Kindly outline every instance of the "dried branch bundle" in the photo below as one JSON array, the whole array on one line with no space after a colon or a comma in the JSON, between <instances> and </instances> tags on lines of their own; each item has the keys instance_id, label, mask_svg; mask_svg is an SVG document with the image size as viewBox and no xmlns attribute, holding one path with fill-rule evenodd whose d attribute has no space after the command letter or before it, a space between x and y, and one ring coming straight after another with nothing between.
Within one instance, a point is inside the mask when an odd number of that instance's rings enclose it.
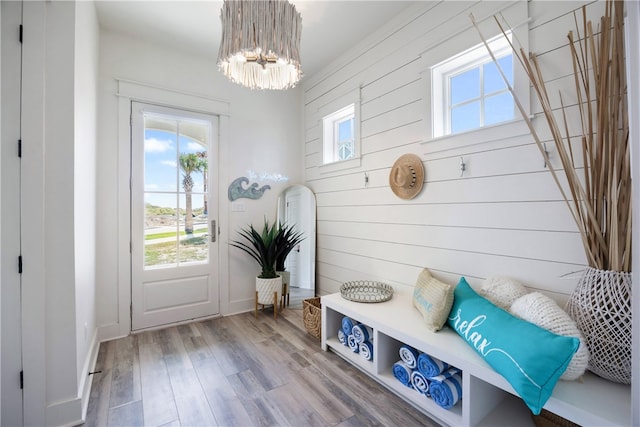
<instances>
[{"instance_id":1,"label":"dried branch bundle","mask_svg":"<svg viewBox=\"0 0 640 427\"><path fill-rule=\"evenodd\" d=\"M540 104L555 143L569 191L566 192L558 175L559 170L554 169L531 121L509 84L507 85L541 152L558 187L578 226L585 249L589 266L598 269L629 272L631 267L631 188L628 115L624 53L623 0L607 0L605 11L600 23L600 34L594 34L592 23L586 19L586 8L582 8L583 35L576 28L577 38L571 30L568 35L581 128L579 153L574 153L567 114L568 109L560 93L561 117L559 121L549 98L537 56L510 45L527 74ZM500 68L472 16L471 18L496 65ZM496 16L496 21L506 38L506 32ZM581 162L583 174L578 173Z\"/></svg>"}]
</instances>

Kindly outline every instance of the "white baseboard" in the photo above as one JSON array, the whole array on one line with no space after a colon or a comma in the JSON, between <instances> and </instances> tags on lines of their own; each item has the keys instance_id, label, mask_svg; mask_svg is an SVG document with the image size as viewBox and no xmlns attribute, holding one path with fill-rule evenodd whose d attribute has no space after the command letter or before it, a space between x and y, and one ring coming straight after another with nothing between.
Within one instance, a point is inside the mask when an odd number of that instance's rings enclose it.
<instances>
[{"instance_id":1,"label":"white baseboard","mask_svg":"<svg viewBox=\"0 0 640 427\"><path fill-rule=\"evenodd\" d=\"M82 411L81 415L83 421L86 420L86 416L90 395L93 376L88 374L95 370L99 349L100 342L98 340L98 330L96 329L93 335L89 352L88 352L82 372L82 377L79 386L79 392L82 402Z\"/></svg>"},{"instance_id":2,"label":"white baseboard","mask_svg":"<svg viewBox=\"0 0 640 427\"><path fill-rule=\"evenodd\" d=\"M97 329L93 335L90 348L85 359L78 387L78 397L73 399L48 405L46 409L46 424L49 426L76 426L85 422L91 389L92 379L89 373L94 370L97 359L99 347L98 334Z\"/></svg>"},{"instance_id":3,"label":"white baseboard","mask_svg":"<svg viewBox=\"0 0 640 427\"><path fill-rule=\"evenodd\" d=\"M46 409L46 426L75 426L83 423L84 421L82 417L82 402L80 398L76 398L74 399L49 405Z\"/></svg>"},{"instance_id":4,"label":"white baseboard","mask_svg":"<svg viewBox=\"0 0 640 427\"><path fill-rule=\"evenodd\" d=\"M250 299L230 301L227 307L227 313L221 313L225 316L247 312L255 309L255 298L250 298Z\"/></svg>"},{"instance_id":5,"label":"white baseboard","mask_svg":"<svg viewBox=\"0 0 640 427\"><path fill-rule=\"evenodd\" d=\"M125 337L129 335L131 331L122 331L122 326L118 322L113 324L105 325L98 327L98 341L102 342Z\"/></svg>"}]
</instances>

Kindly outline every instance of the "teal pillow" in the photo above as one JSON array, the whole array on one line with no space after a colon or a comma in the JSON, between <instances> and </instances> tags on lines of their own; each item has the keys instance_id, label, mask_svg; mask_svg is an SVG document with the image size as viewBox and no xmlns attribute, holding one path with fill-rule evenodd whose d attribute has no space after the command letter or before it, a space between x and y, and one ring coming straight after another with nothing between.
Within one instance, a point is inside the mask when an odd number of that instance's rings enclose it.
<instances>
[{"instance_id":1,"label":"teal pillow","mask_svg":"<svg viewBox=\"0 0 640 427\"><path fill-rule=\"evenodd\" d=\"M534 324L515 317L476 293L462 276L454 292L454 302L447 323L453 329L486 360L491 367L508 381L534 414L538 414L551 395L555 385L566 369L579 346L579 340L574 337L567 337L554 334Z\"/></svg>"}]
</instances>

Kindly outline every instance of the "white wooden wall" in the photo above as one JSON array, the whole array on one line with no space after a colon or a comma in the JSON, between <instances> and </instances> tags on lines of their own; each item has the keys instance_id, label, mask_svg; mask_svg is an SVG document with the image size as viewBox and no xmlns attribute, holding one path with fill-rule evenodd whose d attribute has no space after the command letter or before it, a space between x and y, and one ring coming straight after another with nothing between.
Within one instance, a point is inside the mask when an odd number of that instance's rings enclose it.
<instances>
[{"instance_id":1,"label":"white wooden wall","mask_svg":"<svg viewBox=\"0 0 640 427\"><path fill-rule=\"evenodd\" d=\"M398 285L413 286L420 270L425 266L441 279L454 284L463 275L475 286L492 274L509 275L563 303L573 289L586 262L580 237L560 193L557 189L529 132L522 122L501 126L486 132L478 132L430 141L428 88L421 76L424 71L424 57L451 37L475 37L471 45L482 42L477 33L468 31L461 36L458 31L471 27L469 12L479 19L515 5L511 2L420 2L329 66L323 72L304 82L306 183L317 196L317 292L321 295L337 291L342 282L359 279L378 280ZM566 34L575 28L573 10L581 21L581 8L586 3L589 18L597 24L604 11L604 1L528 1L529 50L538 53L551 92L562 90L566 100L573 101L573 79ZM362 159L360 167L334 172L322 171L322 140L319 110L323 105L361 86L361 129ZM398 199L389 188L388 175L395 160L404 153L415 153L422 158L427 173L422 193L410 201ZM543 139L549 139L546 123L537 117L533 120ZM531 101L532 113L540 113L539 105ZM555 154L553 143L548 142L552 162ZM460 160L465 162L466 170L461 177Z\"/></svg>"}]
</instances>

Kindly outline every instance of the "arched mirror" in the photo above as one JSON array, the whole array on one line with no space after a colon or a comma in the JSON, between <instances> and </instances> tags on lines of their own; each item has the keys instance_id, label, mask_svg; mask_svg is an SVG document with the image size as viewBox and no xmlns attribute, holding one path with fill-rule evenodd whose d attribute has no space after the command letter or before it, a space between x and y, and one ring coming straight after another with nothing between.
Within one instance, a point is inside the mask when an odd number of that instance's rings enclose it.
<instances>
[{"instance_id":1,"label":"arched mirror","mask_svg":"<svg viewBox=\"0 0 640 427\"><path fill-rule=\"evenodd\" d=\"M294 226L296 230L302 232L305 238L287 257L285 265L286 269L290 274L289 285L293 294L299 289L303 295L315 295L315 275L316 201L313 192L308 188L302 185L294 185L283 190L278 199L277 215L278 221Z\"/></svg>"}]
</instances>

